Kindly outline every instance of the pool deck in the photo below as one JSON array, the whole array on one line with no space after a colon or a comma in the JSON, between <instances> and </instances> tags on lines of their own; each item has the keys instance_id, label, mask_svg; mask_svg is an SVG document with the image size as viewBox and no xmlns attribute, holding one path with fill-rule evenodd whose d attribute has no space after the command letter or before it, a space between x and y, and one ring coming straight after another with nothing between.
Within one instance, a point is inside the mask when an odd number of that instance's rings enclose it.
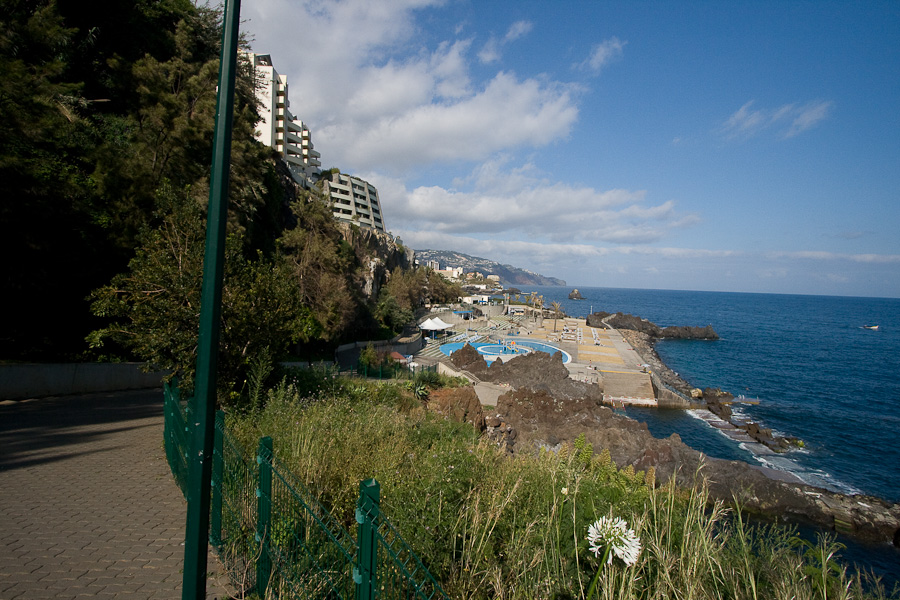
<instances>
[{"instance_id":1,"label":"pool deck","mask_svg":"<svg viewBox=\"0 0 900 600\"><path fill-rule=\"evenodd\" d=\"M657 406L656 400L649 374L642 366L643 360L616 329L588 327L584 319L566 318L557 320L545 319L537 324L523 323L523 336L539 339L558 346L570 354L574 360L568 365L570 376L578 380L590 382L597 380L597 374L602 377L605 400L616 405L630 405Z\"/></svg>"},{"instance_id":2,"label":"pool deck","mask_svg":"<svg viewBox=\"0 0 900 600\"><path fill-rule=\"evenodd\" d=\"M502 330L490 332L495 337L513 340L526 338L548 343L568 353L572 359L566 366L572 379L596 384L602 377L605 401L617 405L658 406L649 374L642 366L643 360L616 329L587 327L585 319L565 318L560 320L544 319L536 322L526 319L518 323L518 335L511 335ZM495 404L498 390L492 390L490 394L480 395L483 404Z\"/></svg>"}]
</instances>

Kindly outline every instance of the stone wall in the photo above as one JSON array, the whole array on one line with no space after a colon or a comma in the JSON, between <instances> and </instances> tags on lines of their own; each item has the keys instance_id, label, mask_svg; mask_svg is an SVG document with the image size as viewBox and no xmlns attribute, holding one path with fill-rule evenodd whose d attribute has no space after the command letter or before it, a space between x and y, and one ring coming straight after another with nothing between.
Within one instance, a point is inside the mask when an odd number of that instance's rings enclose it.
<instances>
[{"instance_id":1,"label":"stone wall","mask_svg":"<svg viewBox=\"0 0 900 600\"><path fill-rule=\"evenodd\" d=\"M146 373L140 370L141 363L75 363L71 364L18 364L0 365L0 400L13 400L60 395L161 387L164 373L160 372Z\"/></svg>"}]
</instances>

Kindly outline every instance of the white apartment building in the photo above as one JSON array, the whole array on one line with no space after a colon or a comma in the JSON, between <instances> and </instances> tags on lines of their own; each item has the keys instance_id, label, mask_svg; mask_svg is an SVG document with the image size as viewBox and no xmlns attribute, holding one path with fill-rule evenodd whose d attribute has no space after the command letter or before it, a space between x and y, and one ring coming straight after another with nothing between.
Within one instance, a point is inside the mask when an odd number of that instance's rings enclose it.
<instances>
[{"instance_id":1,"label":"white apartment building","mask_svg":"<svg viewBox=\"0 0 900 600\"><path fill-rule=\"evenodd\" d=\"M314 150L309 128L290 112L287 77L276 72L269 54L245 53L253 68L257 86L256 95L261 105L260 112L261 121L258 125L257 138L260 142L275 149L288 165L295 181L307 188L321 178L323 182L323 190L333 204L333 213L336 218L380 231L386 231L376 188L362 179L339 173L327 173L322 177L320 154Z\"/></svg>"},{"instance_id":2,"label":"white apartment building","mask_svg":"<svg viewBox=\"0 0 900 600\"><path fill-rule=\"evenodd\" d=\"M320 154L314 149L309 128L289 111L290 105L287 78L276 71L273 66L271 56L267 54L245 53L252 66L257 86L256 95L261 104L260 111L261 121L258 125L257 138L260 142L275 149L288 165L296 181L305 186L317 177L321 170Z\"/></svg>"},{"instance_id":3,"label":"white apartment building","mask_svg":"<svg viewBox=\"0 0 900 600\"><path fill-rule=\"evenodd\" d=\"M333 203L333 213L336 218L380 231L386 231L376 188L362 179L338 172L326 173L322 176L323 190Z\"/></svg>"}]
</instances>

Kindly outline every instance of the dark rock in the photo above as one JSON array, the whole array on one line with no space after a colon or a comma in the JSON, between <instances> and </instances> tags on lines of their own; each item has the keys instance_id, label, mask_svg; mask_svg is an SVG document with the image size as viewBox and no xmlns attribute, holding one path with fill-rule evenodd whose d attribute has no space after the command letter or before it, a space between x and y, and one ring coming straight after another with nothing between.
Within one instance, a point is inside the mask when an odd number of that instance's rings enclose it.
<instances>
[{"instance_id":1,"label":"dark rock","mask_svg":"<svg viewBox=\"0 0 900 600\"><path fill-rule=\"evenodd\" d=\"M568 298L571 300L584 300L584 298L578 289L577 288L572 290L573 291L569 293Z\"/></svg>"},{"instance_id":2,"label":"dark rock","mask_svg":"<svg viewBox=\"0 0 900 600\"><path fill-rule=\"evenodd\" d=\"M487 372L488 366L484 356L477 351L474 347L467 343L461 348L451 354L450 359L454 366L459 369L469 371L480 378L483 374Z\"/></svg>"},{"instance_id":3,"label":"dark rock","mask_svg":"<svg viewBox=\"0 0 900 600\"><path fill-rule=\"evenodd\" d=\"M729 403L734 400L734 396L730 392L724 391L719 388L712 388L708 387L703 390L703 399L708 403Z\"/></svg>"},{"instance_id":4,"label":"dark rock","mask_svg":"<svg viewBox=\"0 0 900 600\"><path fill-rule=\"evenodd\" d=\"M720 338L711 325L703 327L683 326L672 326L663 328L657 337L668 339L680 339L711 340L717 340Z\"/></svg>"},{"instance_id":5,"label":"dark rock","mask_svg":"<svg viewBox=\"0 0 900 600\"><path fill-rule=\"evenodd\" d=\"M630 466L638 470L654 469L658 481L665 482L673 478L679 486L692 486L702 478L707 482L711 497L729 503L737 499L745 510L768 516L802 521L830 528L837 527L865 541L893 542L900 527L900 505L869 497L846 496L783 479L783 475L744 462L711 459L684 444L676 433L665 439L653 438L645 424L614 414L610 409L585 398L562 401L545 392L521 388L503 395L498 399L498 411L517 434L514 447L509 439L503 440L511 452L534 452L539 447L555 448L562 443L572 443L582 433L597 453L607 448L619 469Z\"/></svg>"},{"instance_id":6,"label":"dark rock","mask_svg":"<svg viewBox=\"0 0 900 600\"><path fill-rule=\"evenodd\" d=\"M589 314L586 319L586 325L590 327L597 328L604 328L605 326L603 320L607 317L611 316L611 313L600 311Z\"/></svg>"},{"instance_id":7,"label":"dark rock","mask_svg":"<svg viewBox=\"0 0 900 600\"><path fill-rule=\"evenodd\" d=\"M624 329L636 331L658 338L662 330L655 324L645 319L629 314L624 314L619 312L604 319L605 322L616 329Z\"/></svg>"},{"instance_id":8,"label":"dark rock","mask_svg":"<svg viewBox=\"0 0 900 600\"><path fill-rule=\"evenodd\" d=\"M467 387L447 388L438 389L431 392L428 398L427 405L428 410L445 416L459 422L469 423L479 431L485 430L485 418L481 404L472 386Z\"/></svg>"},{"instance_id":9,"label":"dark rock","mask_svg":"<svg viewBox=\"0 0 900 600\"><path fill-rule=\"evenodd\" d=\"M620 312L613 314L601 311L592 313L587 319L587 325L593 327L602 327L607 324L616 329L637 331L658 339L679 339L718 340L719 336L710 324L704 327L686 326L672 326L661 328L648 320L629 314L624 314Z\"/></svg>"}]
</instances>

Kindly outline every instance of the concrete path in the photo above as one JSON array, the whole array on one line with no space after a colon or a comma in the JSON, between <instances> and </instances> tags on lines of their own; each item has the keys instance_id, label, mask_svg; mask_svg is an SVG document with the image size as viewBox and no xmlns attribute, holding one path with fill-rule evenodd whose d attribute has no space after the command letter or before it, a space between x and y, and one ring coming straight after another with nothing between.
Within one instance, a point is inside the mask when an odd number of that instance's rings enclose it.
<instances>
[{"instance_id":1,"label":"concrete path","mask_svg":"<svg viewBox=\"0 0 900 600\"><path fill-rule=\"evenodd\" d=\"M13 402L0 402L0 596L3 600L51 598L180 599L186 503L169 470L163 450L162 390L144 390L59 397ZM228 598L220 565L211 556L208 598Z\"/></svg>"}]
</instances>

